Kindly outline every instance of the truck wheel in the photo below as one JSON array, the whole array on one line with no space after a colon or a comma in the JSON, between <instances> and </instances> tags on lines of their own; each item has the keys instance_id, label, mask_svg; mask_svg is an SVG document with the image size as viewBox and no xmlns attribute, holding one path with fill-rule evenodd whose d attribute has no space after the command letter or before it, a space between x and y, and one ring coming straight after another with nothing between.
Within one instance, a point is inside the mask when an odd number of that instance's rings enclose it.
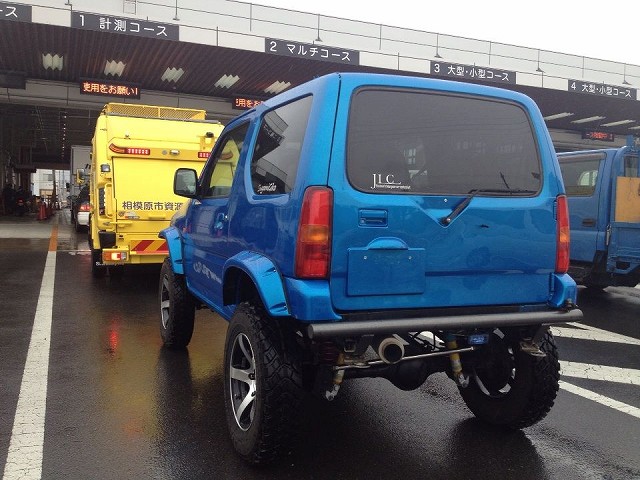
<instances>
[{"instance_id":1,"label":"truck wheel","mask_svg":"<svg viewBox=\"0 0 640 480\"><path fill-rule=\"evenodd\" d=\"M497 328L491 336L489 344L485 346L473 371L469 384L466 388L459 387L463 400L476 417L488 423L512 429L519 429L533 425L545 417L553 405L559 386L559 366L557 350L552 333L547 329L539 349L547 355L542 357L523 352L518 339L506 336Z\"/></svg>"},{"instance_id":2,"label":"truck wheel","mask_svg":"<svg viewBox=\"0 0 640 480\"><path fill-rule=\"evenodd\" d=\"M175 273L172 268L170 258L165 258L161 268L159 291L159 295L161 314L161 335L164 345L170 348L185 348L189 343L193 334L195 311L195 302L187 288L184 276Z\"/></svg>"},{"instance_id":3,"label":"truck wheel","mask_svg":"<svg viewBox=\"0 0 640 480\"><path fill-rule=\"evenodd\" d=\"M225 372L225 408L228 428L234 448L247 461L254 464L272 463L289 450L297 430L298 412L303 395L302 374L298 351L293 331L281 326L281 321L269 317L257 303L240 303L236 309L229 326L226 337L224 366Z\"/></svg>"},{"instance_id":4,"label":"truck wheel","mask_svg":"<svg viewBox=\"0 0 640 480\"><path fill-rule=\"evenodd\" d=\"M97 250L91 249L92 271L92 276L95 278L101 278L105 276L106 272L106 267L97 264L102 262L101 254L101 250Z\"/></svg>"}]
</instances>

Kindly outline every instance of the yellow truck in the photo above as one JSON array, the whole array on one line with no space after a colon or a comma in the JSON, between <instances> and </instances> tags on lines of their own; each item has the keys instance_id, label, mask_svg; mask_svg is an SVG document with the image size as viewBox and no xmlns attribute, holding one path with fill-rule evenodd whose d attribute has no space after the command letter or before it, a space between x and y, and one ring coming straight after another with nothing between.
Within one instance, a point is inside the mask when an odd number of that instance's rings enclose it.
<instances>
[{"instance_id":1,"label":"yellow truck","mask_svg":"<svg viewBox=\"0 0 640 480\"><path fill-rule=\"evenodd\" d=\"M112 275L122 271L121 266L129 264L161 264L168 253L166 242L158 237L158 232L167 227L173 214L182 207L183 198L173 194L173 179L175 170L180 167L201 169L224 126L219 122L204 119L206 111L202 110L131 104L108 103L98 117L92 144L90 176L90 194L91 208L88 239L91 251L93 277L102 277L108 272Z\"/></svg>"}]
</instances>

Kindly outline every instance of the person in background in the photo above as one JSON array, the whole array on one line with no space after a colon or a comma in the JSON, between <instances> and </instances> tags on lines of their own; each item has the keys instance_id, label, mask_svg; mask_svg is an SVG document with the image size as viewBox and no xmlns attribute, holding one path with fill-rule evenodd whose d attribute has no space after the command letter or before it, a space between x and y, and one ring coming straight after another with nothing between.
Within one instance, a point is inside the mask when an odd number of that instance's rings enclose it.
<instances>
[{"instance_id":1,"label":"person in background","mask_svg":"<svg viewBox=\"0 0 640 480\"><path fill-rule=\"evenodd\" d=\"M7 183L3 189L2 194L3 201L4 207L4 214L12 214L14 209L15 197L15 191L11 183Z\"/></svg>"}]
</instances>

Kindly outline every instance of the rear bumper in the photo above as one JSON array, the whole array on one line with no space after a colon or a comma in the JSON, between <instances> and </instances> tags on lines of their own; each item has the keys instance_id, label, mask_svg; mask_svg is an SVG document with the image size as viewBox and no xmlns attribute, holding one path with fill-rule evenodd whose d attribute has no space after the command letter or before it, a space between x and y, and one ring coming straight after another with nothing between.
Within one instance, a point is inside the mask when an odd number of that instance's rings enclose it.
<instances>
[{"instance_id":1,"label":"rear bumper","mask_svg":"<svg viewBox=\"0 0 640 480\"><path fill-rule=\"evenodd\" d=\"M78 225L87 226L89 225L89 212L82 212L78 211L76 214L76 222Z\"/></svg>"},{"instance_id":2,"label":"rear bumper","mask_svg":"<svg viewBox=\"0 0 640 480\"><path fill-rule=\"evenodd\" d=\"M333 337L341 337L356 336L368 334L387 334L442 330L449 330L475 328L504 327L561 323L581 321L583 315L582 311L576 308L571 310L558 310L539 312L498 313L451 316L442 316L415 318L399 318L379 320L347 321L316 323L307 326L307 333L310 339Z\"/></svg>"}]
</instances>

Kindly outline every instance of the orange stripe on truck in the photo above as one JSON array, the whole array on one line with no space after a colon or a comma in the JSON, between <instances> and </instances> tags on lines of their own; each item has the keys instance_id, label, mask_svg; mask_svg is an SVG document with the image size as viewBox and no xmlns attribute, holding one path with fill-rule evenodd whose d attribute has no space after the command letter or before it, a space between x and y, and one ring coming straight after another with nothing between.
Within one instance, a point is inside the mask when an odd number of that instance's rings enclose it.
<instances>
[{"instance_id":1,"label":"orange stripe on truck","mask_svg":"<svg viewBox=\"0 0 640 480\"><path fill-rule=\"evenodd\" d=\"M130 250L132 254L142 255L151 254L168 254L168 250L167 246L166 241L162 239L156 240L148 240L132 241L130 244Z\"/></svg>"}]
</instances>

